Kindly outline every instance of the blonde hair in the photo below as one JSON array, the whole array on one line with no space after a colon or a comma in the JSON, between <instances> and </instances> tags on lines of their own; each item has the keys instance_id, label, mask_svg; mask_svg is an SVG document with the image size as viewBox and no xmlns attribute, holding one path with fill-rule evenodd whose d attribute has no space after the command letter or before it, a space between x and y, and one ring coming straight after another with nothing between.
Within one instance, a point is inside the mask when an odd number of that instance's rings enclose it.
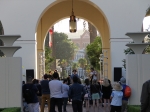
<instances>
[{"instance_id":1,"label":"blonde hair","mask_svg":"<svg viewBox=\"0 0 150 112\"><path fill-rule=\"evenodd\" d=\"M103 82L103 86L108 87L110 85L108 79L106 77Z\"/></svg>"}]
</instances>

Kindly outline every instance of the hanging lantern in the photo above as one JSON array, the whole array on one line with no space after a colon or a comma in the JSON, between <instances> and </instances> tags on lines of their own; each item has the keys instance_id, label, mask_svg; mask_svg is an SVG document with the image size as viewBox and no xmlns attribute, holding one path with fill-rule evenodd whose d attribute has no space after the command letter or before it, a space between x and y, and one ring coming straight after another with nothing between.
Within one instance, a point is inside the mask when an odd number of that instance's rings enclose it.
<instances>
[{"instance_id":1,"label":"hanging lantern","mask_svg":"<svg viewBox=\"0 0 150 112\"><path fill-rule=\"evenodd\" d=\"M76 17L74 16L73 7L73 0L72 1L72 15L70 16L69 25L69 29L71 33L73 33L77 31L77 26Z\"/></svg>"}]
</instances>

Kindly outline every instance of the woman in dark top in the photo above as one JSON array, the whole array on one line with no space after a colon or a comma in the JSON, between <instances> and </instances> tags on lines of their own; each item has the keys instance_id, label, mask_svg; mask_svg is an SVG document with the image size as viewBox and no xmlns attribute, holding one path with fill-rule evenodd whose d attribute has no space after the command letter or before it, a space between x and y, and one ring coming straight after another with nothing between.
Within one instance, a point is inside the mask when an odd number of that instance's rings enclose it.
<instances>
[{"instance_id":1,"label":"woman in dark top","mask_svg":"<svg viewBox=\"0 0 150 112\"><path fill-rule=\"evenodd\" d=\"M97 111L95 110L96 105L97 105L97 107L99 107L99 99L100 99L100 95L99 94L100 93L100 87L99 84L97 83L97 80L92 80L92 85L90 86L90 91L92 96L92 100L93 100L93 110L94 110L94 112ZM95 104L97 104L95 105Z\"/></svg>"},{"instance_id":2,"label":"woman in dark top","mask_svg":"<svg viewBox=\"0 0 150 112\"><path fill-rule=\"evenodd\" d=\"M112 90L112 88L107 78L105 78L103 82L102 89L103 96L104 102L104 107L106 111L106 107L107 105L106 104L108 104L108 108L110 108L110 98ZM106 102L107 102L108 103L106 103Z\"/></svg>"}]
</instances>

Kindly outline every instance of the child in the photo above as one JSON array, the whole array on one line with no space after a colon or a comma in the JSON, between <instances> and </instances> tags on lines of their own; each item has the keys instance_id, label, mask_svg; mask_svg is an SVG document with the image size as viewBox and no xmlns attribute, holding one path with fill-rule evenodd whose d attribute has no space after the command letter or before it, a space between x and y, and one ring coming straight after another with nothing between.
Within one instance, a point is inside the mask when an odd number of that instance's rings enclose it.
<instances>
[{"instance_id":1,"label":"child","mask_svg":"<svg viewBox=\"0 0 150 112\"><path fill-rule=\"evenodd\" d=\"M109 112L121 112L122 101L123 93L121 90L123 89L121 85L119 84L121 83L115 83L113 87L113 90L115 91L112 91L110 99L112 99L111 104L111 111Z\"/></svg>"}]
</instances>

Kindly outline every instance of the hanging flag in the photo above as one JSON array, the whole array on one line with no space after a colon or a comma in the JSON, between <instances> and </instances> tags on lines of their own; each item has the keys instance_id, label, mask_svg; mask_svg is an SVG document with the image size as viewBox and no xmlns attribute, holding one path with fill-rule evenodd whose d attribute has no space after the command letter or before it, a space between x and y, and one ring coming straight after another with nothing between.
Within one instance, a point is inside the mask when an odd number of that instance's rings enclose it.
<instances>
[{"instance_id":1,"label":"hanging flag","mask_svg":"<svg viewBox=\"0 0 150 112\"><path fill-rule=\"evenodd\" d=\"M51 28L49 31L49 47L52 47L52 38L51 40L52 36L51 35L53 34L53 30Z\"/></svg>"}]
</instances>

